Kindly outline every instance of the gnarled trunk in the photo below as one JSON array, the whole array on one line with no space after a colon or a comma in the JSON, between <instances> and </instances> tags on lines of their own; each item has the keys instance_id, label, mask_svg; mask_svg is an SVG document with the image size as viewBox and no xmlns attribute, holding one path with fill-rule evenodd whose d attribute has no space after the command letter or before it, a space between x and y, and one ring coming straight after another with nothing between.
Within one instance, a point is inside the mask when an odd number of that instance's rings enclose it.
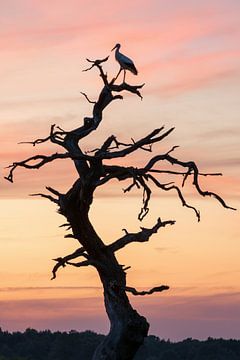
<instances>
[{"instance_id":1,"label":"gnarled trunk","mask_svg":"<svg viewBox=\"0 0 240 360\"><path fill-rule=\"evenodd\" d=\"M148 333L149 325L145 318L137 313L132 307L126 294L126 274L121 265L119 264L111 247L106 246L96 232L89 219L88 213L92 199L89 191L86 196L80 189L82 189L81 182L76 182L68 193L62 198L62 207L59 211L66 216L73 231L73 236L80 240L88 254L88 260L97 270L103 286L104 292L104 301L106 310L110 323L110 332L96 350L92 360L132 360L138 349L143 342ZM79 207L79 198L81 205Z\"/></svg>"},{"instance_id":2,"label":"gnarled trunk","mask_svg":"<svg viewBox=\"0 0 240 360\"><path fill-rule=\"evenodd\" d=\"M132 360L138 349L143 343L144 339L147 335L149 327L148 323L144 317L139 315L136 310L133 309L129 301L124 289L119 286L120 279L125 283L125 274L121 268L118 277L116 281L109 270L109 274L101 275L101 278L103 282L104 290L104 298L105 306L110 322L110 332L96 350L92 360Z\"/></svg>"}]
</instances>

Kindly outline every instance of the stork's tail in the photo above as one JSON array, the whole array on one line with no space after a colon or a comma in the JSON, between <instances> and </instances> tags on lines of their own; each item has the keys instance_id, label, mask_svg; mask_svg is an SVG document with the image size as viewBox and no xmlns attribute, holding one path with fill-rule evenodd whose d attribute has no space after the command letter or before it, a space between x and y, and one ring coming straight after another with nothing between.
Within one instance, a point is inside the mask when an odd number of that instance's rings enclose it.
<instances>
[{"instance_id":1,"label":"stork's tail","mask_svg":"<svg viewBox=\"0 0 240 360\"><path fill-rule=\"evenodd\" d=\"M138 71L134 65L132 66L130 71L135 75L138 75Z\"/></svg>"}]
</instances>

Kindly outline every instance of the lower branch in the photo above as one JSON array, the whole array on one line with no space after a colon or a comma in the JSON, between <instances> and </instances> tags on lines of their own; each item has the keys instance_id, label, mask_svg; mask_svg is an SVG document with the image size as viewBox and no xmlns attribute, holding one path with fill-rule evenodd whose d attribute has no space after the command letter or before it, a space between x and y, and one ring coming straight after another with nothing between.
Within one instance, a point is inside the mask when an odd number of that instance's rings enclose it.
<instances>
[{"instance_id":1,"label":"lower branch","mask_svg":"<svg viewBox=\"0 0 240 360\"><path fill-rule=\"evenodd\" d=\"M138 85L136 86L130 85L124 82L122 84L118 85L112 85L111 83L111 90L115 92L119 92L125 90L133 93L139 96L141 99L142 100L143 98L141 94L138 89L141 89L145 84Z\"/></svg>"},{"instance_id":2,"label":"lower branch","mask_svg":"<svg viewBox=\"0 0 240 360\"><path fill-rule=\"evenodd\" d=\"M51 280L55 279L56 278L56 274L59 268L61 267L65 267L68 262L69 261L76 258L80 256L87 257L88 257L87 253L86 253L84 248L82 247L81 247L75 251L71 254L68 255L64 257L59 257L53 260L57 262L52 271L53 276L52 276Z\"/></svg>"},{"instance_id":3,"label":"lower branch","mask_svg":"<svg viewBox=\"0 0 240 360\"><path fill-rule=\"evenodd\" d=\"M66 264L71 265L75 267L82 267L87 266L95 264L89 260L84 260L86 261L82 261L77 263L73 263L69 261L66 261Z\"/></svg>"},{"instance_id":4,"label":"lower branch","mask_svg":"<svg viewBox=\"0 0 240 360\"><path fill-rule=\"evenodd\" d=\"M136 296L140 295L142 296L146 295L150 295L154 293L155 292L161 292L169 289L169 286L164 285L160 285L162 286L155 287L147 291L137 291L135 288L131 287L125 287L125 291L130 292L134 295Z\"/></svg>"}]
</instances>

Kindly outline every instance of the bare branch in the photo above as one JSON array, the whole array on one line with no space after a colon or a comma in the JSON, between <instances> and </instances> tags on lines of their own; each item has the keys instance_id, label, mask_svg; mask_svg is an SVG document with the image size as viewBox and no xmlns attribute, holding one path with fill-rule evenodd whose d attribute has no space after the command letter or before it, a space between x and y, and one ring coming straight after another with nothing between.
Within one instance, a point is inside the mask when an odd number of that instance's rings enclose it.
<instances>
[{"instance_id":1,"label":"bare branch","mask_svg":"<svg viewBox=\"0 0 240 360\"><path fill-rule=\"evenodd\" d=\"M17 144L30 144L34 146L49 141L49 140L54 143L61 145L63 144L63 137L68 133L58 126L57 126L54 124L51 125L50 133L51 134L44 138L39 138L33 141L25 142L20 142ZM55 127L59 130L61 131L55 131Z\"/></svg>"},{"instance_id":2,"label":"bare branch","mask_svg":"<svg viewBox=\"0 0 240 360\"><path fill-rule=\"evenodd\" d=\"M138 182L140 183L143 188L143 197L142 199L143 203L143 207L142 207L140 212L138 216L138 218L141 222L142 221L144 217L148 214L149 211L148 204L150 200L152 191L151 190L149 186L145 182L143 177L138 177Z\"/></svg>"},{"instance_id":3,"label":"bare branch","mask_svg":"<svg viewBox=\"0 0 240 360\"><path fill-rule=\"evenodd\" d=\"M169 135L174 129L175 128L172 128L166 131L166 132L159 136L157 136L164 128L165 127L160 127L162 128L156 129L150 133L150 134L143 138L130 145L130 146L125 149L113 152L109 152L101 153L100 156L103 159L109 159L121 157L124 157L129 154L146 145L149 145L154 143L159 142Z\"/></svg>"},{"instance_id":4,"label":"bare branch","mask_svg":"<svg viewBox=\"0 0 240 360\"><path fill-rule=\"evenodd\" d=\"M52 259L57 262L55 266L53 268L52 273L53 275L51 279L52 280L56 278L56 274L58 270L61 266L64 267L65 267L67 262L70 260L74 259L80 256L88 257L87 253L86 253L84 248L82 247L81 247L71 254L68 255L62 258L63 257L59 257L55 259Z\"/></svg>"},{"instance_id":5,"label":"bare branch","mask_svg":"<svg viewBox=\"0 0 240 360\"><path fill-rule=\"evenodd\" d=\"M185 172L175 171L167 170L149 169L148 172L163 174L180 175L182 175L184 178L188 173L188 175L192 175L193 174L192 170L191 173ZM222 173L200 173L197 175L202 176L206 176L204 177L211 176L222 176ZM144 171L144 168L141 168L138 170L143 171ZM184 181L183 185L183 187L185 183Z\"/></svg>"},{"instance_id":6,"label":"bare branch","mask_svg":"<svg viewBox=\"0 0 240 360\"><path fill-rule=\"evenodd\" d=\"M11 182L13 182L13 174L15 170L17 167L21 167L29 169L38 169L44 165L53 161L57 159L65 159L70 157L69 153L56 153L48 156L44 155L35 155L26 159L22 161L16 162L15 162L7 167L11 169L8 175L5 179ZM33 163L33 164L30 163L34 162Z\"/></svg>"},{"instance_id":7,"label":"bare branch","mask_svg":"<svg viewBox=\"0 0 240 360\"><path fill-rule=\"evenodd\" d=\"M89 265L96 267L94 268L103 269L106 271L108 271L108 269L105 264L97 260L92 258L88 258L88 260L83 261L76 263L74 263L69 261L65 262L69 265L76 267L91 266Z\"/></svg>"},{"instance_id":8,"label":"bare branch","mask_svg":"<svg viewBox=\"0 0 240 360\"><path fill-rule=\"evenodd\" d=\"M122 265L122 268L124 272L125 272L131 268L131 266L128 266Z\"/></svg>"},{"instance_id":9,"label":"bare branch","mask_svg":"<svg viewBox=\"0 0 240 360\"><path fill-rule=\"evenodd\" d=\"M153 183L158 187L165 191L169 191L174 190L177 192L178 196L181 201L182 205L193 210L195 213L198 220L199 222L200 220L200 212L194 207L188 204L187 203L185 200L183 195L180 189L175 185L163 184L162 184L155 178L151 175L149 174L145 176L152 180Z\"/></svg>"},{"instance_id":10,"label":"bare branch","mask_svg":"<svg viewBox=\"0 0 240 360\"><path fill-rule=\"evenodd\" d=\"M69 261L66 261L66 264L76 267L82 267L92 265L94 264L89 260L84 260L84 261L76 263L73 263Z\"/></svg>"},{"instance_id":11,"label":"bare branch","mask_svg":"<svg viewBox=\"0 0 240 360\"><path fill-rule=\"evenodd\" d=\"M216 198L220 202L222 206L229 209L236 210L235 208L228 206L220 196L215 193L207 191L203 191L200 187L198 179L199 175L205 175L203 176L214 175L212 174L201 174L198 169L196 165L193 161L184 162L177 159L168 154L177 148L173 147L172 149L165 154L154 156L148 163L141 171L146 172L146 173L151 171L160 172L157 170L152 170L152 167L159 161L163 161L165 160L173 165L178 165L187 168L187 172L184 174L183 187L186 180L189 175L193 175L193 183L198 193L202 196L211 196ZM200 221L200 214L198 210L194 207L187 204L180 189L176 185L168 186L166 184L162 184L155 178L149 174L142 176L149 178L160 188L167 191L172 190L176 190L181 201L183 206L193 209L199 221ZM222 175L217 173L216 175Z\"/></svg>"},{"instance_id":12,"label":"bare branch","mask_svg":"<svg viewBox=\"0 0 240 360\"><path fill-rule=\"evenodd\" d=\"M169 286L164 285L160 285L162 286L155 287L147 291L138 291L134 288L132 287L128 287L128 286L124 288L126 290L124 291L130 292L134 295L136 296L140 295L141 296L154 294L152 293L157 292L161 292L169 289Z\"/></svg>"},{"instance_id":13,"label":"bare branch","mask_svg":"<svg viewBox=\"0 0 240 360\"><path fill-rule=\"evenodd\" d=\"M94 60L86 59L88 62L92 64L90 67L82 71L85 72L83 71L88 71L92 69L92 68L96 66L99 70L100 71L100 75L105 85L109 85L108 83L107 76L108 75L104 74L101 64L104 62L106 62L108 60L109 56L106 57L106 58L99 60Z\"/></svg>"},{"instance_id":14,"label":"bare branch","mask_svg":"<svg viewBox=\"0 0 240 360\"><path fill-rule=\"evenodd\" d=\"M49 186L47 186L46 189L50 192L59 197L62 196L64 195L62 194L55 189Z\"/></svg>"},{"instance_id":15,"label":"bare branch","mask_svg":"<svg viewBox=\"0 0 240 360\"><path fill-rule=\"evenodd\" d=\"M101 147L102 148L97 148L87 152L89 153L96 152L95 155L97 156L100 154L101 157L101 154L107 151L109 152L111 150L118 149L121 147L131 147L135 142L133 138L131 138L132 142L133 143L124 143L117 140L116 136L112 135L109 137L108 137ZM145 147L143 146L138 148L148 152L152 152L152 144L149 144L149 147ZM112 144L113 143L116 145L111 146Z\"/></svg>"},{"instance_id":16,"label":"bare branch","mask_svg":"<svg viewBox=\"0 0 240 360\"><path fill-rule=\"evenodd\" d=\"M152 235L158 231L161 227L165 227L167 225L172 225L176 222L172 220L164 221L163 221L159 218L156 223L153 227L149 229L145 228L141 228L141 231L137 233L128 233L108 246L109 249L113 252L115 252L121 249L127 245L133 242L147 242Z\"/></svg>"},{"instance_id":17,"label":"bare branch","mask_svg":"<svg viewBox=\"0 0 240 360\"><path fill-rule=\"evenodd\" d=\"M132 187L136 186L136 187L140 188L140 187L136 180L137 176L137 175L142 176L145 174L150 173L166 174L177 175L182 175L182 176L186 175L186 172L174 171L170 170L148 169L148 167L146 166L142 168L127 167L115 165L103 165L103 170L104 177L103 177L98 181L96 185L100 186L106 183L110 180L114 178L118 179L120 181L125 180L129 178L133 178L133 183L122 191L126 192L130 191ZM199 176L222 176L222 173L199 173ZM163 161L165 155L162 155L161 158ZM194 174L193 173L192 171L190 175Z\"/></svg>"},{"instance_id":18,"label":"bare branch","mask_svg":"<svg viewBox=\"0 0 240 360\"><path fill-rule=\"evenodd\" d=\"M141 98L141 101L143 98L139 90L140 89L146 84L136 85L137 86L130 85L124 82L122 84L118 85L111 83L111 90L115 92L119 92L125 90L135 94ZM114 81L116 80L115 78Z\"/></svg>"},{"instance_id":19,"label":"bare branch","mask_svg":"<svg viewBox=\"0 0 240 360\"><path fill-rule=\"evenodd\" d=\"M86 60L90 63L92 63L92 66L89 68L81 71L83 71L83 72L91 70L94 66L98 66L104 62L106 62L108 60L109 56L105 57L104 59L98 60L91 60L87 58Z\"/></svg>"},{"instance_id":20,"label":"bare branch","mask_svg":"<svg viewBox=\"0 0 240 360\"><path fill-rule=\"evenodd\" d=\"M180 166L188 169L186 174L187 178L190 174L193 174L193 184L200 195L204 197L207 196L213 197L225 208L233 210L236 210L236 208L231 207L227 205L223 199L220 196L213 192L205 191L202 190L199 184L199 171L197 165L192 161L184 162L177 159L168 154L160 155L156 156L150 160L148 164L145 166L145 170L148 170L152 168L156 162L160 161L165 160L173 165L178 165ZM186 176L183 184L183 186L186 180Z\"/></svg>"},{"instance_id":21,"label":"bare branch","mask_svg":"<svg viewBox=\"0 0 240 360\"><path fill-rule=\"evenodd\" d=\"M88 98L87 94L83 93L85 92L80 92L87 100L88 102L92 104L96 104L96 101L92 101Z\"/></svg>"},{"instance_id":22,"label":"bare branch","mask_svg":"<svg viewBox=\"0 0 240 360\"><path fill-rule=\"evenodd\" d=\"M66 230L70 230L71 228L71 227L70 223L65 223L59 226L60 227L66 227Z\"/></svg>"},{"instance_id":23,"label":"bare branch","mask_svg":"<svg viewBox=\"0 0 240 360\"><path fill-rule=\"evenodd\" d=\"M112 165L103 165L105 175L96 183L96 187L102 185L114 178L122 181L132 177L132 182L128 187L124 189L124 192L128 192L132 190L132 187L143 188L143 206L138 216L139 220L142 220L147 214L149 210L148 206L151 196L151 188L146 184L145 180L151 179L155 185L165 191L175 190L177 193L182 205L193 210L197 217L198 221L200 221L200 212L195 207L188 204L185 199L179 187L172 182L165 184L160 183L154 176L148 173L163 173L168 174L181 175L184 177L183 186L188 176L193 175L194 179L193 183L198 193L202 196L214 196L225 208L234 209L228 206L219 195L211 192L201 190L198 181L198 176L221 176L221 173L199 173L197 166L192 161L188 162L183 162L178 160L170 155L168 155L176 149L174 145L167 153L155 156L148 162L144 168L140 168L127 167ZM173 171L167 170L151 169L158 161L165 161L169 162L173 165L176 165L187 168L186 172Z\"/></svg>"},{"instance_id":24,"label":"bare branch","mask_svg":"<svg viewBox=\"0 0 240 360\"><path fill-rule=\"evenodd\" d=\"M72 234L67 234L63 236L65 237L63 238L77 238Z\"/></svg>"},{"instance_id":25,"label":"bare branch","mask_svg":"<svg viewBox=\"0 0 240 360\"><path fill-rule=\"evenodd\" d=\"M101 147L96 154L97 155L99 153L104 152L109 150L109 148L113 142L116 144L116 140L117 141L115 136L113 135L112 135L108 137Z\"/></svg>"},{"instance_id":26,"label":"bare branch","mask_svg":"<svg viewBox=\"0 0 240 360\"><path fill-rule=\"evenodd\" d=\"M38 196L49 199L50 201L55 203L55 204L59 205L59 201L60 200L56 199L50 195L45 194L41 193L37 193L35 194L29 194L29 196Z\"/></svg>"}]
</instances>

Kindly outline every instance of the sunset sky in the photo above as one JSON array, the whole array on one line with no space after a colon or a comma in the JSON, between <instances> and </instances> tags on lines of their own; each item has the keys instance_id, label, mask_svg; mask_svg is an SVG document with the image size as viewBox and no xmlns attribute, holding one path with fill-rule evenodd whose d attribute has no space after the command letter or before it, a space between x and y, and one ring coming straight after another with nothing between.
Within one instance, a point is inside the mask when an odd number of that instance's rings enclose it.
<instances>
[{"instance_id":1,"label":"sunset sky","mask_svg":"<svg viewBox=\"0 0 240 360\"><path fill-rule=\"evenodd\" d=\"M58 161L39 170L16 170L14 185L3 179L7 174L7 165L35 154L48 154L63 150L50 144L35 146L17 143L47 136L51 125L55 123L67 130L82 125L83 117L91 115L91 106L79 92L84 91L93 100L97 98L102 85L97 71L82 72L88 65L85 58L96 59L111 55L105 69L113 77L119 69L111 50L116 43L121 43L123 53L132 58L139 72L138 76L127 73L127 82L134 84L146 83L142 90L143 101L132 94L125 94L124 100L112 103L104 113L104 119L98 130L83 141L83 150L90 150L99 146L109 135L114 134L123 142L139 139L162 125L176 128L169 137L154 147L154 154L165 152L175 145L181 146L175 152L176 158L196 161L201 172L222 172L224 176L201 179L202 187L216 192L224 198L229 205L240 209L240 151L239 147L240 125L240 0L168 0L147 0L112 2L108 1L56 0L0 0L1 87L0 92L1 147L0 212L1 223L0 242L0 326L5 330L23 330L28 327L56 330L92 330L107 334L108 322L103 305L101 285L94 269L60 269L56 280L50 281L53 258L66 255L76 249L78 243L64 237L65 233L59 226L65 221L56 211L55 206L47 201L29 198L28 194L44 191L45 186L52 186L61 191L67 191L77 176L70 161ZM191 186L187 186L186 193L189 202L202 211L200 224L191 210L182 207L175 194L165 195L155 190L149 214L142 224L136 220L141 204L141 193L122 194L123 184L114 183L97 192L91 211L91 218L103 240L108 243L122 236L122 228L135 232L142 226L152 226L160 215L163 220L174 219L177 224L163 229L146 244L134 244L118 253L120 264L131 265L128 275L128 285L143 289L166 283L171 289L167 292L149 297L131 298L134 307L150 321L150 333L166 339L178 340L188 337L203 338L212 337L239 338L240 318L240 240L240 212L223 209L215 199L201 199L193 193ZM140 151L136 156L121 160L121 164L143 166L149 154Z\"/></svg>"}]
</instances>

